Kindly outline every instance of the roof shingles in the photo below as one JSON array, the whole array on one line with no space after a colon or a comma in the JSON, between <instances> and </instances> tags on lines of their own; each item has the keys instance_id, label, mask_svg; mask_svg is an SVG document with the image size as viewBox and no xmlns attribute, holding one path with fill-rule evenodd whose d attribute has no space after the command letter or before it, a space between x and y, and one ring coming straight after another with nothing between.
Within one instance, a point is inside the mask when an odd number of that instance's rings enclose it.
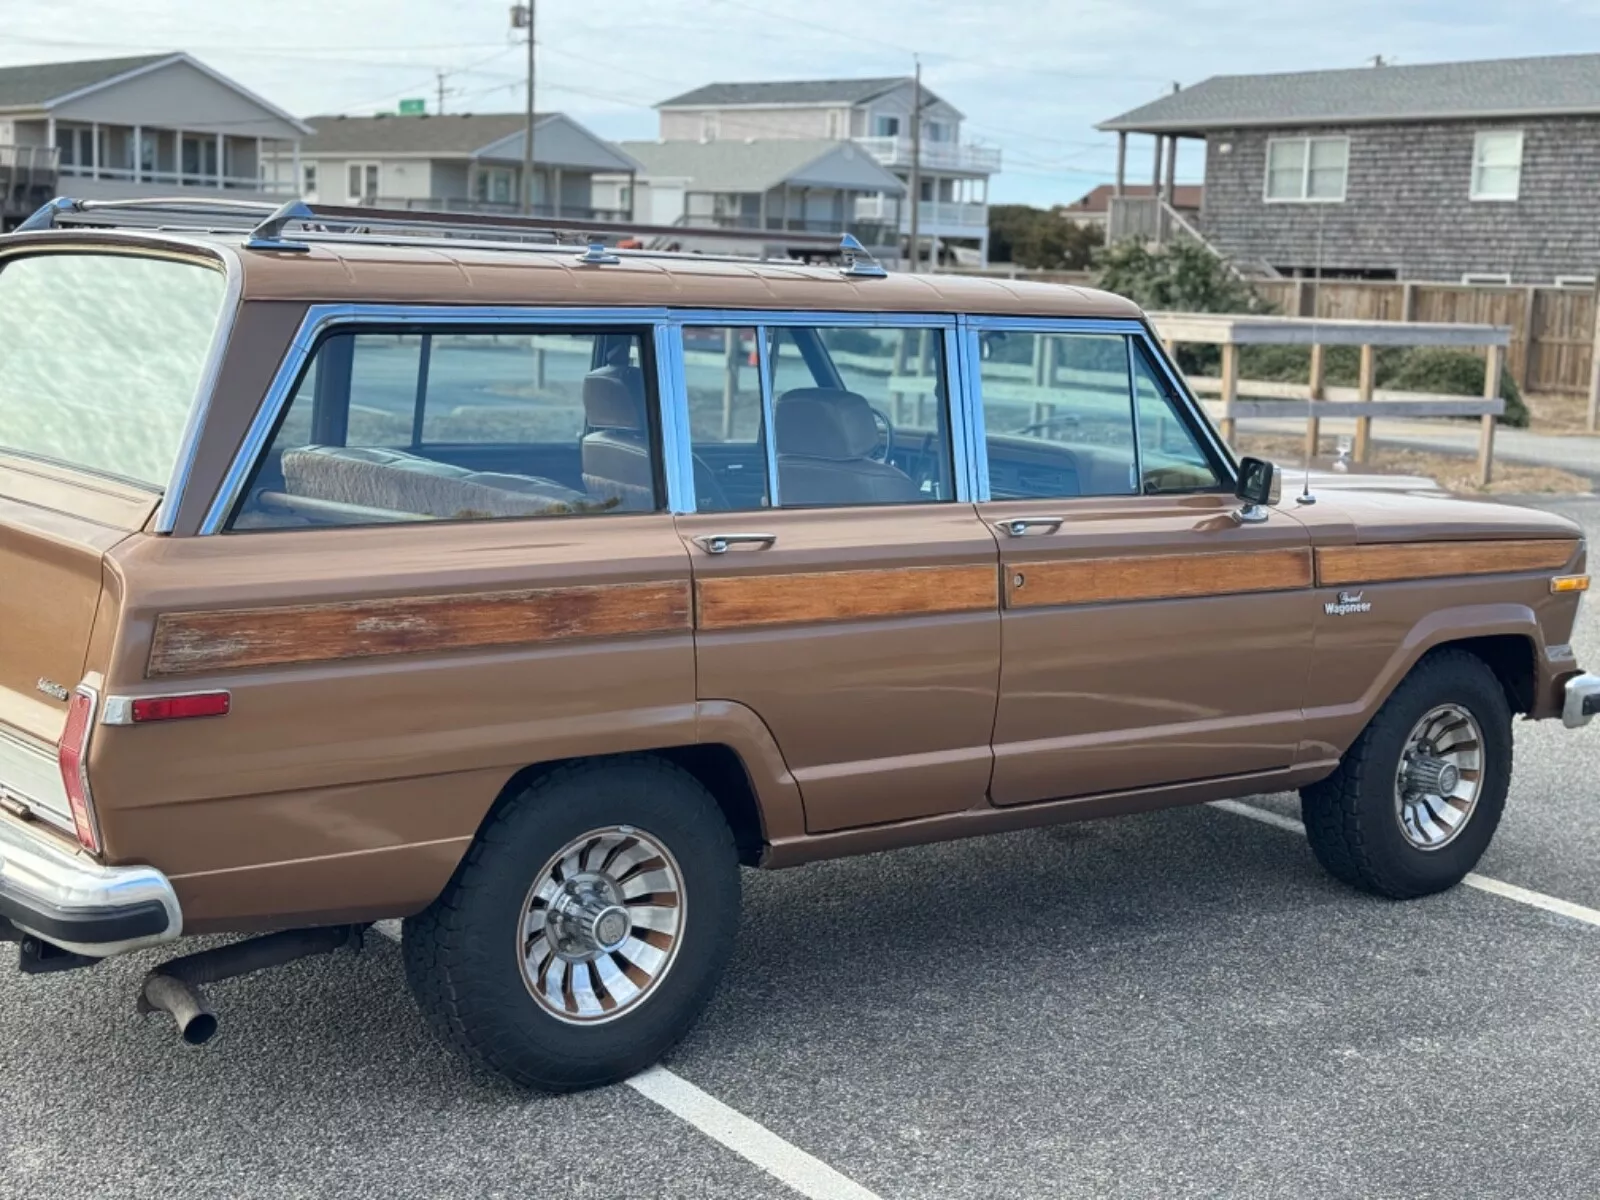
<instances>
[{"instance_id":1,"label":"roof shingles","mask_svg":"<svg viewBox=\"0 0 1600 1200\"><path fill-rule=\"evenodd\" d=\"M1102 131L1191 132L1247 126L1294 126L1600 113L1600 53L1246 76L1216 76L1100 124Z\"/></svg>"},{"instance_id":2,"label":"roof shingles","mask_svg":"<svg viewBox=\"0 0 1600 1200\"><path fill-rule=\"evenodd\" d=\"M730 107L734 106L856 104L863 103L910 81L909 76L859 79L728 82L708 84L659 103L656 108L689 107ZM925 100L934 99L929 91L923 88Z\"/></svg>"},{"instance_id":3,"label":"roof shingles","mask_svg":"<svg viewBox=\"0 0 1600 1200\"><path fill-rule=\"evenodd\" d=\"M94 60L33 64L0 68L0 109L18 109L42 107L59 98L138 69L175 58L179 52Z\"/></svg>"}]
</instances>

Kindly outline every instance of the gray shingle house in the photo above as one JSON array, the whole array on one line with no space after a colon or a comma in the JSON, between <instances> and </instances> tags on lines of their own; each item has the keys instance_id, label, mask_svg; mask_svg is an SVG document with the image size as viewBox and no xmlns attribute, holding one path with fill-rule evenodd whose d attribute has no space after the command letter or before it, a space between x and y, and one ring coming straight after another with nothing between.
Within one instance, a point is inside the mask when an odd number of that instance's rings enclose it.
<instances>
[{"instance_id":1,"label":"gray shingle house","mask_svg":"<svg viewBox=\"0 0 1600 1200\"><path fill-rule=\"evenodd\" d=\"M1600 262L1600 54L1213 78L1100 124L1119 135L1119 190L1125 189L1127 136L1132 132L1157 138L1155 179L1170 189L1177 138L1205 140L1204 200L1198 230L1215 249L1239 265L1291 275L1311 274L1319 263L1331 276L1513 283L1592 282ZM1160 233L1172 226L1157 200L1123 196L1112 200L1111 234Z\"/></svg>"}]
</instances>

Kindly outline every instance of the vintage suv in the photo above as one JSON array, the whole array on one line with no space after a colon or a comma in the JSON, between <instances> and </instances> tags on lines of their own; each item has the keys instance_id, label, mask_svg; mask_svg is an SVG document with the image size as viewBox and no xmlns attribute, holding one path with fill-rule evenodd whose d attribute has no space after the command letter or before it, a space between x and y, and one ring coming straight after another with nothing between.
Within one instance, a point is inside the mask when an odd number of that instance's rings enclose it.
<instances>
[{"instance_id":1,"label":"vintage suv","mask_svg":"<svg viewBox=\"0 0 1600 1200\"><path fill-rule=\"evenodd\" d=\"M687 1030L716 984L739 925L740 872L1029 826L1299 788L1312 849L1337 878L1384 897L1414 897L1456 885L1485 852L1508 796L1514 714L1582 726L1600 706L1600 679L1581 673L1568 641L1587 578L1579 530L1563 519L1504 505L1346 489L1279 504L1269 464L1234 462L1132 303L1093 291L991 280L888 275L851 245L829 266L541 244L515 223L288 206L274 215L57 202L0 242L0 919L28 971L69 968L195 934L256 933L156 967L139 996L199 1043L216 1028L201 985L356 941L370 922L402 917L405 973L427 1019L445 1039L518 1082L558 1090L614 1081L649 1064Z\"/></svg>"}]
</instances>

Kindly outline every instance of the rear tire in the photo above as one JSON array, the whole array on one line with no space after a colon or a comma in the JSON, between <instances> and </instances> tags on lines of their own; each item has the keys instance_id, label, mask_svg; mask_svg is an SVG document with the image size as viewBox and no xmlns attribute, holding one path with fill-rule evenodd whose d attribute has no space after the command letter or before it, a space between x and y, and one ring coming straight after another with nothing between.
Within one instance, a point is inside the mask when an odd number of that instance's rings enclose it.
<instances>
[{"instance_id":1,"label":"rear tire","mask_svg":"<svg viewBox=\"0 0 1600 1200\"><path fill-rule=\"evenodd\" d=\"M428 909L404 922L403 957L408 983L428 1023L447 1044L519 1084L549 1091L571 1091L620 1081L652 1064L691 1028L717 985L737 932L740 891L735 841L713 797L691 775L659 759L639 757L563 767L543 776L491 816L443 893Z\"/></svg>"},{"instance_id":2,"label":"rear tire","mask_svg":"<svg viewBox=\"0 0 1600 1200\"><path fill-rule=\"evenodd\" d=\"M1511 710L1504 689L1489 666L1469 652L1445 648L1426 655L1402 681L1353 744L1332 776L1301 790L1303 820L1315 857L1336 878L1364 891L1393 899L1408 899L1446 890L1458 884L1478 863L1499 824L1508 791L1512 765Z\"/></svg>"}]
</instances>

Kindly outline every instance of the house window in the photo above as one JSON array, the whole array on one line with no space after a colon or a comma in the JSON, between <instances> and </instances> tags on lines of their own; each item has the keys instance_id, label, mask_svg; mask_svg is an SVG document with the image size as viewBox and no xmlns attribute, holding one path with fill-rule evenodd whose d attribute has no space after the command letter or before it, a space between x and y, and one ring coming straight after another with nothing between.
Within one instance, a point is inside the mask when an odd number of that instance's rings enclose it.
<instances>
[{"instance_id":1,"label":"house window","mask_svg":"<svg viewBox=\"0 0 1600 1200\"><path fill-rule=\"evenodd\" d=\"M375 162L352 162L347 164L347 196L350 203L369 203L377 198L379 187L379 164Z\"/></svg>"},{"instance_id":2,"label":"house window","mask_svg":"<svg viewBox=\"0 0 1600 1200\"><path fill-rule=\"evenodd\" d=\"M874 136L883 137L896 137L900 135L901 122L899 116L887 115L880 115L875 118L874 127Z\"/></svg>"},{"instance_id":3,"label":"house window","mask_svg":"<svg viewBox=\"0 0 1600 1200\"><path fill-rule=\"evenodd\" d=\"M838 110L827 110L827 139L836 140L843 137L843 113Z\"/></svg>"},{"instance_id":4,"label":"house window","mask_svg":"<svg viewBox=\"0 0 1600 1200\"><path fill-rule=\"evenodd\" d=\"M308 199L316 199L318 188L317 163L302 163L302 195Z\"/></svg>"},{"instance_id":5,"label":"house window","mask_svg":"<svg viewBox=\"0 0 1600 1200\"><path fill-rule=\"evenodd\" d=\"M476 181L476 199L481 202L509 205L518 202L517 172L512 168L484 167L479 170Z\"/></svg>"},{"instance_id":6,"label":"house window","mask_svg":"<svg viewBox=\"0 0 1600 1200\"><path fill-rule=\"evenodd\" d=\"M710 112L702 114L701 125L701 140L706 142L715 141L719 135L719 117L717 113Z\"/></svg>"},{"instance_id":7,"label":"house window","mask_svg":"<svg viewBox=\"0 0 1600 1200\"><path fill-rule=\"evenodd\" d=\"M928 141L937 143L948 141L948 126L943 122L930 121L925 123L925 132Z\"/></svg>"},{"instance_id":8,"label":"house window","mask_svg":"<svg viewBox=\"0 0 1600 1200\"><path fill-rule=\"evenodd\" d=\"M1268 141L1265 197L1267 201L1290 202L1342 202L1345 198L1349 148L1349 139L1345 137L1323 137L1319 138L1275 138Z\"/></svg>"},{"instance_id":9,"label":"house window","mask_svg":"<svg viewBox=\"0 0 1600 1200\"><path fill-rule=\"evenodd\" d=\"M1523 148L1523 131L1481 131L1475 134L1470 196L1473 201L1516 201L1519 195Z\"/></svg>"}]
</instances>

